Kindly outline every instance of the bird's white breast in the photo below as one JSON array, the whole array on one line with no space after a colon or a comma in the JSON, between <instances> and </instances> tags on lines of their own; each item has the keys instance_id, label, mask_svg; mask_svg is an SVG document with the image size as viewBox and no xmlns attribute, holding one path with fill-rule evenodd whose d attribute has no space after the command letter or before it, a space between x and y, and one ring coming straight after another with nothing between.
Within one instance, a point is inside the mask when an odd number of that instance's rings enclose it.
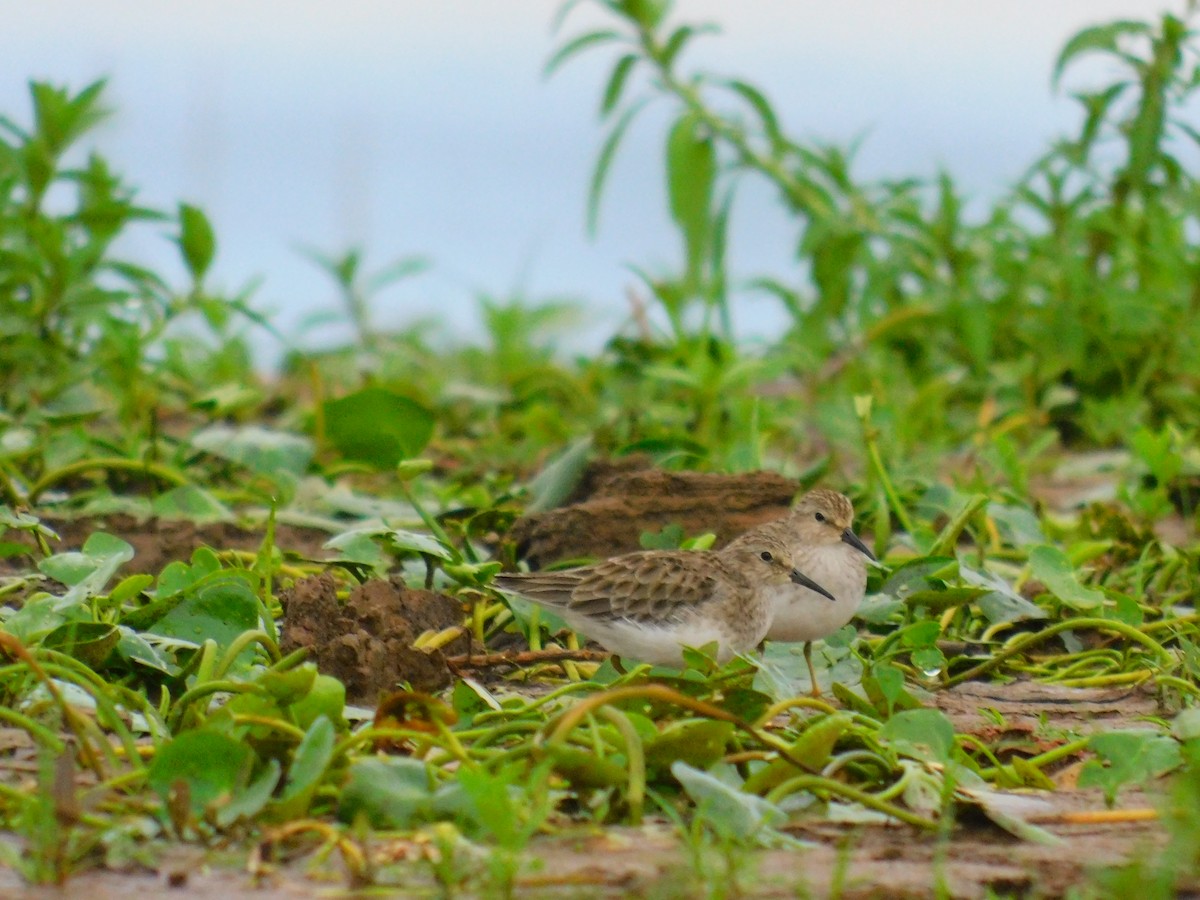
<instances>
[{"instance_id":1,"label":"bird's white breast","mask_svg":"<svg viewBox=\"0 0 1200 900\"><path fill-rule=\"evenodd\" d=\"M767 636L768 641L801 642L823 638L849 622L861 604L866 586L866 558L861 552L843 542L816 547L802 545L792 548L797 569L827 590L836 598L835 602L804 587L792 583L768 588L774 609L774 618Z\"/></svg>"}]
</instances>

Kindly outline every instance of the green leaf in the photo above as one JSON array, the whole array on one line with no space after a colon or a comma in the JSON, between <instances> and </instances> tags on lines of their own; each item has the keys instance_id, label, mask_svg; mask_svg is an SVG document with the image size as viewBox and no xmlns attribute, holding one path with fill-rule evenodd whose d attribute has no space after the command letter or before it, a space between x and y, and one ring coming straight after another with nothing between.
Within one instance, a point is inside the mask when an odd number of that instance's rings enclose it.
<instances>
[{"instance_id":1,"label":"green leaf","mask_svg":"<svg viewBox=\"0 0 1200 900\"><path fill-rule=\"evenodd\" d=\"M690 40L697 35L708 33L718 33L719 29L716 26L709 24L699 26L683 25L676 29L665 42L659 58L660 63L663 68L669 70L673 67L676 59Z\"/></svg>"},{"instance_id":2,"label":"green leaf","mask_svg":"<svg viewBox=\"0 0 1200 900\"><path fill-rule=\"evenodd\" d=\"M657 27L665 17L671 6L671 0L617 0L617 8L644 29L650 31Z\"/></svg>"},{"instance_id":3,"label":"green leaf","mask_svg":"<svg viewBox=\"0 0 1200 900\"><path fill-rule=\"evenodd\" d=\"M318 674L309 691L299 700L291 706L291 712L298 726L306 728L320 716L324 716L340 727L345 723L344 715L346 700L345 685L333 676Z\"/></svg>"},{"instance_id":4,"label":"green leaf","mask_svg":"<svg viewBox=\"0 0 1200 900\"><path fill-rule=\"evenodd\" d=\"M630 74L638 60L636 54L626 54L620 58L614 67L604 91L600 110L602 116L606 116L619 102L622 92Z\"/></svg>"},{"instance_id":5,"label":"green leaf","mask_svg":"<svg viewBox=\"0 0 1200 900\"><path fill-rule=\"evenodd\" d=\"M667 143L667 166L669 207L672 218L683 234L689 278L693 286L698 285L701 271L709 248L712 228L712 199L716 174L716 152L714 142L697 116L686 112L670 130Z\"/></svg>"},{"instance_id":6,"label":"green leaf","mask_svg":"<svg viewBox=\"0 0 1200 900\"><path fill-rule=\"evenodd\" d=\"M20 609L4 620L2 628L26 645L36 643L70 617L79 620L85 616L90 617L82 601L74 605L64 605L61 598L42 594L32 596L25 601Z\"/></svg>"},{"instance_id":7,"label":"green leaf","mask_svg":"<svg viewBox=\"0 0 1200 900\"><path fill-rule=\"evenodd\" d=\"M1069 39L1060 52L1053 68L1052 85L1057 85L1066 67L1077 57L1088 52L1099 52L1116 53L1121 38L1127 36L1144 36L1150 33L1150 26L1144 22L1133 20L1120 20L1101 25L1084 28Z\"/></svg>"},{"instance_id":8,"label":"green leaf","mask_svg":"<svg viewBox=\"0 0 1200 900\"><path fill-rule=\"evenodd\" d=\"M613 30L596 30L577 36L569 41L555 52L547 62L543 70L543 77L549 77L568 60L589 47L620 40L621 35Z\"/></svg>"},{"instance_id":9,"label":"green leaf","mask_svg":"<svg viewBox=\"0 0 1200 900\"><path fill-rule=\"evenodd\" d=\"M743 846L759 846L774 842L779 836L774 827L786 821L787 816L779 807L758 796L744 792L709 773L695 768L682 761L676 761L671 767L671 772L697 806L697 814L721 838Z\"/></svg>"},{"instance_id":10,"label":"green leaf","mask_svg":"<svg viewBox=\"0 0 1200 900\"><path fill-rule=\"evenodd\" d=\"M650 741L645 745L645 760L647 768L651 772L667 770L677 761L702 769L712 766L725 755L726 748L734 733L734 727L732 723L707 719L689 719L670 723Z\"/></svg>"},{"instance_id":11,"label":"green leaf","mask_svg":"<svg viewBox=\"0 0 1200 900\"><path fill-rule=\"evenodd\" d=\"M57 627L43 638L41 647L60 651L73 657L94 670L99 668L117 645L119 640L119 633L116 627L108 623L88 622L67 622Z\"/></svg>"},{"instance_id":12,"label":"green leaf","mask_svg":"<svg viewBox=\"0 0 1200 900\"><path fill-rule=\"evenodd\" d=\"M323 405L326 438L345 458L368 463L381 468L392 468L403 459L418 456L432 437L435 419L431 411L405 396L380 387L368 387L339 399L327 401Z\"/></svg>"},{"instance_id":13,"label":"green leaf","mask_svg":"<svg viewBox=\"0 0 1200 900\"><path fill-rule=\"evenodd\" d=\"M350 767L348 780L341 793L338 808L338 816L342 821L351 822L363 816L373 828L404 829L433 819L434 801L429 773L424 762L403 756L384 759L369 758L360 760Z\"/></svg>"},{"instance_id":14,"label":"green leaf","mask_svg":"<svg viewBox=\"0 0 1200 900\"><path fill-rule=\"evenodd\" d=\"M953 725L944 713L935 709L903 710L893 715L880 729L880 738L891 743L898 752L916 759L944 762L948 762L955 745L955 733Z\"/></svg>"},{"instance_id":15,"label":"green leaf","mask_svg":"<svg viewBox=\"0 0 1200 900\"><path fill-rule=\"evenodd\" d=\"M189 521L198 524L232 521L234 517L232 511L207 490L196 485L188 484L179 486L155 497L151 505L154 515L163 519Z\"/></svg>"},{"instance_id":16,"label":"green leaf","mask_svg":"<svg viewBox=\"0 0 1200 900\"><path fill-rule=\"evenodd\" d=\"M731 80L724 82L726 86L743 98L756 112L760 120L762 127L773 147L781 147L785 140L776 115L767 98L754 86L746 82L738 80Z\"/></svg>"},{"instance_id":17,"label":"green leaf","mask_svg":"<svg viewBox=\"0 0 1200 900\"><path fill-rule=\"evenodd\" d=\"M330 720L322 715L317 718L307 730L304 738L296 749L276 811L283 818L288 819L300 817L306 813L313 797L333 757L335 737L335 730Z\"/></svg>"},{"instance_id":18,"label":"green leaf","mask_svg":"<svg viewBox=\"0 0 1200 900\"><path fill-rule=\"evenodd\" d=\"M132 559L134 555L133 547L123 540L103 532L95 532L87 539L80 552L68 552L54 555L40 561L37 566L41 572L71 588L60 600L61 606L70 606L102 593L120 566Z\"/></svg>"},{"instance_id":19,"label":"green leaf","mask_svg":"<svg viewBox=\"0 0 1200 900\"><path fill-rule=\"evenodd\" d=\"M109 592L108 600L113 606L118 606L131 599L135 598L151 586L154 582L154 576L147 574L134 574L123 579Z\"/></svg>"},{"instance_id":20,"label":"green leaf","mask_svg":"<svg viewBox=\"0 0 1200 900\"><path fill-rule=\"evenodd\" d=\"M532 499L526 507L526 513L542 512L560 506L578 485L593 455L593 439L588 435L575 442L533 478L527 487Z\"/></svg>"},{"instance_id":21,"label":"green leaf","mask_svg":"<svg viewBox=\"0 0 1200 900\"><path fill-rule=\"evenodd\" d=\"M215 255L215 236L211 224L200 208L184 203L179 203L179 211L180 233L177 241L182 253L186 267L194 282L198 284L202 281Z\"/></svg>"},{"instance_id":22,"label":"green leaf","mask_svg":"<svg viewBox=\"0 0 1200 900\"><path fill-rule=\"evenodd\" d=\"M451 560L455 558L455 554L438 540L430 535L392 527L385 522L378 522L343 532L327 541L323 546L328 549L363 553L360 543L361 538L366 537L380 540L392 554L415 553L425 554L444 560Z\"/></svg>"},{"instance_id":23,"label":"green leaf","mask_svg":"<svg viewBox=\"0 0 1200 900\"><path fill-rule=\"evenodd\" d=\"M789 757L802 764L806 772L819 773L828 762L834 747L839 739L853 724L851 717L844 713L836 713L824 717L807 727L789 748ZM750 793L764 794L799 773L790 760L781 758L775 760L752 773L745 783L744 790Z\"/></svg>"},{"instance_id":24,"label":"green leaf","mask_svg":"<svg viewBox=\"0 0 1200 900\"><path fill-rule=\"evenodd\" d=\"M252 471L269 477L281 470L297 476L305 475L314 453L313 440L303 436L258 426L233 427L221 424L211 426L193 435L190 442L194 448L244 466Z\"/></svg>"},{"instance_id":25,"label":"green leaf","mask_svg":"<svg viewBox=\"0 0 1200 900\"><path fill-rule=\"evenodd\" d=\"M585 790L603 789L626 784L628 780L628 773L625 767L611 759L597 756L594 752L567 744L555 742L545 748L545 757L550 760L556 773L569 781L575 788Z\"/></svg>"},{"instance_id":26,"label":"green leaf","mask_svg":"<svg viewBox=\"0 0 1200 900\"><path fill-rule=\"evenodd\" d=\"M934 613L938 613L971 603L990 592L986 589L977 587L948 587L938 590L919 590L907 595L905 602L911 608L923 606Z\"/></svg>"},{"instance_id":27,"label":"green leaf","mask_svg":"<svg viewBox=\"0 0 1200 900\"><path fill-rule=\"evenodd\" d=\"M979 587L988 588L989 592L979 597L976 604L987 619L992 623L1040 620L1048 618L1047 612L1015 591L1002 579L988 572L978 572L960 564L959 573L962 580Z\"/></svg>"},{"instance_id":28,"label":"green leaf","mask_svg":"<svg viewBox=\"0 0 1200 900\"><path fill-rule=\"evenodd\" d=\"M1171 738L1150 730L1119 730L1094 735L1089 738L1088 747L1099 758L1085 762L1078 780L1079 787L1099 786L1103 789L1109 806L1113 803L1121 787L1131 784L1139 784L1169 772L1183 763L1179 743Z\"/></svg>"},{"instance_id":29,"label":"green leaf","mask_svg":"<svg viewBox=\"0 0 1200 900\"><path fill-rule=\"evenodd\" d=\"M668 523L658 532L645 531L639 537L639 543L642 549L649 550L670 550L679 549L685 537L683 527L676 523Z\"/></svg>"},{"instance_id":30,"label":"green leaf","mask_svg":"<svg viewBox=\"0 0 1200 900\"><path fill-rule=\"evenodd\" d=\"M1042 582L1051 593L1068 606L1080 610L1096 609L1104 603L1104 594L1100 591L1086 587L1079 583L1069 560L1065 554L1057 548L1049 545L1041 545L1032 549L1029 555L1029 562L1033 577Z\"/></svg>"},{"instance_id":31,"label":"green leaf","mask_svg":"<svg viewBox=\"0 0 1200 900\"><path fill-rule=\"evenodd\" d=\"M199 729L183 733L158 750L147 771L147 783L166 802L171 794L175 783L181 781L187 785L192 815L201 818L210 807L218 810L236 799L248 784L253 764L254 754L248 746L224 734L209 729Z\"/></svg>"},{"instance_id":32,"label":"green leaf","mask_svg":"<svg viewBox=\"0 0 1200 900\"><path fill-rule=\"evenodd\" d=\"M614 124L602 144L589 184L587 202L587 233L594 238L598 229L600 200L607 177L621 140L636 116L649 102L648 98L636 102L627 107Z\"/></svg>"},{"instance_id":33,"label":"green leaf","mask_svg":"<svg viewBox=\"0 0 1200 900\"><path fill-rule=\"evenodd\" d=\"M179 673L179 667L161 651L132 629L124 625L118 626L120 636L116 649L120 656L130 662L135 662L168 676L173 676Z\"/></svg>"},{"instance_id":34,"label":"green leaf","mask_svg":"<svg viewBox=\"0 0 1200 900\"><path fill-rule=\"evenodd\" d=\"M146 631L150 633L198 645L209 639L214 640L219 647L225 647L244 632L256 629L259 623L259 608L257 596L244 579L231 574L218 577L184 598Z\"/></svg>"},{"instance_id":35,"label":"green leaf","mask_svg":"<svg viewBox=\"0 0 1200 900\"><path fill-rule=\"evenodd\" d=\"M251 820L267 806L280 779L281 769L278 759L270 759L260 775L243 790L237 792L228 803L219 808L217 815L217 823L222 827L227 827L241 820Z\"/></svg>"}]
</instances>

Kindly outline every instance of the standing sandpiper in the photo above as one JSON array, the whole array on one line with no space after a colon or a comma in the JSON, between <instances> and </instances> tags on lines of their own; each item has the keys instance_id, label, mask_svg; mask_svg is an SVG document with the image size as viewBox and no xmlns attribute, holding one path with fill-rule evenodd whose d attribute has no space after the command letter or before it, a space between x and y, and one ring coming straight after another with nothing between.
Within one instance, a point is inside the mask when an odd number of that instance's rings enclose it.
<instances>
[{"instance_id":1,"label":"standing sandpiper","mask_svg":"<svg viewBox=\"0 0 1200 900\"><path fill-rule=\"evenodd\" d=\"M659 665L680 666L683 647L717 643L717 661L724 663L738 653L751 651L764 639L771 625L774 592L801 585L828 604L835 596L794 568L787 542L766 533L717 551L645 551L622 555L587 567L524 574L502 573L493 579L497 589L518 595L556 612L574 629L595 640L615 654Z\"/></svg>"},{"instance_id":2,"label":"standing sandpiper","mask_svg":"<svg viewBox=\"0 0 1200 900\"><path fill-rule=\"evenodd\" d=\"M816 593L799 583L777 583L767 588L766 592L774 605L774 617L766 636L767 641L804 642L804 655L809 671L814 696L821 695L811 657L813 641L825 637L848 623L861 605L865 593L867 560L875 561L874 555L852 530L853 507L846 495L827 489L816 489L806 494L787 516L754 529L736 539L726 549L745 543L750 546L768 537L784 542L795 565L828 589Z\"/></svg>"}]
</instances>

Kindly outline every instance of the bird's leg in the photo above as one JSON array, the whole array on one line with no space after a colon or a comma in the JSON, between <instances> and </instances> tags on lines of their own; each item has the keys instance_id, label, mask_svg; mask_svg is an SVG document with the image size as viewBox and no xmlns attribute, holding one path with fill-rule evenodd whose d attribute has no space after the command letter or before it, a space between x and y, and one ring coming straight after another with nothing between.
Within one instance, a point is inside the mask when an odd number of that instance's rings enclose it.
<instances>
[{"instance_id":1,"label":"bird's leg","mask_svg":"<svg viewBox=\"0 0 1200 900\"><path fill-rule=\"evenodd\" d=\"M624 675L628 674L619 655L614 653L609 656L609 661L613 667L620 675Z\"/></svg>"},{"instance_id":2,"label":"bird's leg","mask_svg":"<svg viewBox=\"0 0 1200 900\"><path fill-rule=\"evenodd\" d=\"M818 681L812 659L812 641L805 641L803 651L804 657L807 664L810 676L811 686L811 696L816 697L820 697L822 693Z\"/></svg>"}]
</instances>

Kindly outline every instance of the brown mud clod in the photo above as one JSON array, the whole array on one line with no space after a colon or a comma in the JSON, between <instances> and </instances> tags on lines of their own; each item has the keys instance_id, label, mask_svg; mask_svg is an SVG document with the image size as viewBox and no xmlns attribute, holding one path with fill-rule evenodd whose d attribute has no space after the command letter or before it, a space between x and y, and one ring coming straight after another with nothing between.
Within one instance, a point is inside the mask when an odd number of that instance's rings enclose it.
<instances>
[{"instance_id":1,"label":"brown mud clod","mask_svg":"<svg viewBox=\"0 0 1200 900\"><path fill-rule=\"evenodd\" d=\"M346 685L348 702L373 706L381 694L392 691L403 681L420 691L435 691L450 685L452 677L441 648L428 651L414 648L412 643L425 631L439 631L462 624L462 605L447 596L428 591L409 589L400 581L371 580L354 589L343 606L338 601L335 582L330 575L325 574L301 580L280 596L284 611L281 641L283 653L305 647L321 672L336 677ZM464 633L445 646L445 655L465 653L470 638Z\"/></svg>"},{"instance_id":2,"label":"brown mud clod","mask_svg":"<svg viewBox=\"0 0 1200 900\"><path fill-rule=\"evenodd\" d=\"M718 546L747 530L786 514L801 484L776 473L763 471L732 475L690 472L670 472L651 468L627 469L606 464L590 468L566 506L521 517L510 532L518 553L533 569L560 560L586 557L603 558L639 550L642 532L656 532L671 524L679 524L687 535L715 532Z\"/></svg>"}]
</instances>

